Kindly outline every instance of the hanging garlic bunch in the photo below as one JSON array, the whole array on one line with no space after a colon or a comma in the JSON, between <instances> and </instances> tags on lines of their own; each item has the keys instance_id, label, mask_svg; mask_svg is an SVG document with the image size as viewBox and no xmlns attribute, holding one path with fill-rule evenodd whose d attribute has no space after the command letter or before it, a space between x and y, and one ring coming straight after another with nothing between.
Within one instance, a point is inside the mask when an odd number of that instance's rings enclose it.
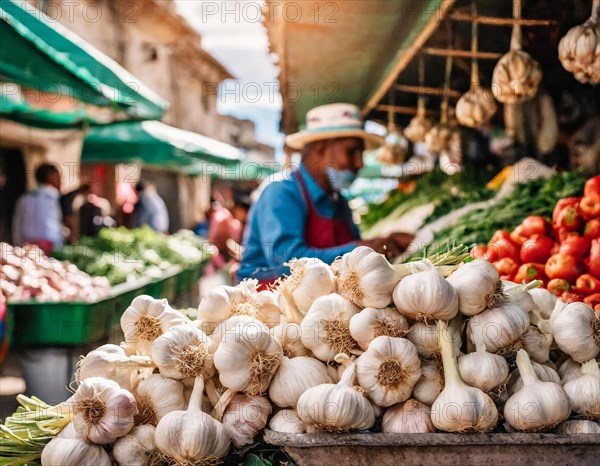
<instances>
[{"instance_id":1,"label":"hanging garlic bunch","mask_svg":"<svg viewBox=\"0 0 600 466\"><path fill-rule=\"evenodd\" d=\"M474 55L472 59L471 70L471 86L468 92L461 96L456 105L456 116L460 124L472 128L479 128L488 122L497 111L497 106L495 102L494 96L490 90L482 87L479 80L479 70L476 55L478 47L477 40L477 21L472 21L472 45L471 49ZM473 6L473 16L476 16L475 6Z\"/></svg>"},{"instance_id":2,"label":"hanging garlic bunch","mask_svg":"<svg viewBox=\"0 0 600 466\"><path fill-rule=\"evenodd\" d=\"M359 308L337 294L332 294L318 298L300 324L302 342L306 348L310 349L317 358L326 362L331 361L339 353L350 354L358 349L358 345L351 336L349 330L350 319L359 312Z\"/></svg>"},{"instance_id":3,"label":"hanging garlic bunch","mask_svg":"<svg viewBox=\"0 0 600 466\"><path fill-rule=\"evenodd\" d=\"M524 382L524 386L507 400L504 409L504 416L509 425L515 429L528 432L532 432L550 430L568 418L571 410L568 398L562 387L558 383L540 381L535 373L529 357L524 350L519 350L517 354L517 365Z\"/></svg>"},{"instance_id":4,"label":"hanging garlic bunch","mask_svg":"<svg viewBox=\"0 0 600 466\"><path fill-rule=\"evenodd\" d=\"M444 378L442 374L440 365L438 361L423 360L421 363L421 376L413 388L412 397L416 400L428 406L431 406L442 391L444 387Z\"/></svg>"},{"instance_id":5,"label":"hanging garlic bunch","mask_svg":"<svg viewBox=\"0 0 600 466\"><path fill-rule=\"evenodd\" d=\"M421 376L420 361L415 347L408 339L380 336L373 340L364 354L359 357L356 362L356 373L359 384L371 400L379 406L388 407L394 404L405 401L409 398L414 386Z\"/></svg>"},{"instance_id":6,"label":"hanging garlic bunch","mask_svg":"<svg viewBox=\"0 0 600 466\"><path fill-rule=\"evenodd\" d=\"M131 393L121 387L114 381L97 377L84 379L71 399L74 412L74 427L76 432L84 438L94 443L101 445L107 444L128 433L134 427L134 416L137 412L136 400Z\"/></svg>"},{"instance_id":7,"label":"hanging garlic bunch","mask_svg":"<svg viewBox=\"0 0 600 466\"><path fill-rule=\"evenodd\" d=\"M80 437L73 438L55 437L48 444L44 446L41 456L41 462L43 466L112 466L112 462L109 455L101 446L91 443Z\"/></svg>"},{"instance_id":8,"label":"hanging garlic bunch","mask_svg":"<svg viewBox=\"0 0 600 466\"><path fill-rule=\"evenodd\" d=\"M486 349L492 353L511 354L522 345L521 338L529 326L529 319L527 314L520 306L513 304L502 304L486 310L472 317L468 323L468 331L473 341L482 341L485 345Z\"/></svg>"},{"instance_id":9,"label":"hanging garlic bunch","mask_svg":"<svg viewBox=\"0 0 600 466\"><path fill-rule=\"evenodd\" d=\"M182 313L171 308L166 299L158 300L146 295L142 295L133 299L130 305L125 311L121 317L120 322L125 338L125 342L129 351L136 351L150 356L153 342L166 331L170 328L174 326L183 324L189 321Z\"/></svg>"},{"instance_id":10,"label":"hanging garlic bunch","mask_svg":"<svg viewBox=\"0 0 600 466\"><path fill-rule=\"evenodd\" d=\"M203 375L208 377L212 376L214 370L212 358L213 344L204 332L188 324L183 324L172 328L156 339L152 347L152 358L159 369L161 374L168 378L181 379Z\"/></svg>"},{"instance_id":11,"label":"hanging garlic bunch","mask_svg":"<svg viewBox=\"0 0 600 466\"><path fill-rule=\"evenodd\" d=\"M291 358L302 356L308 356L310 353L306 347L302 344L301 335L301 328L299 324L293 323L281 323L273 328L271 331L273 338L281 344L284 356Z\"/></svg>"},{"instance_id":12,"label":"hanging garlic bunch","mask_svg":"<svg viewBox=\"0 0 600 466\"><path fill-rule=\"evenodd\" d=\"M219 379L224 386L235 391L239 391L251 396L256 396L266 391L273 376L277 370L283 357L282 347L270 334L268 329L253 325L248 325L232 333L228 333L226 338L221 341L214 355L214 364L219 373Z\"/></svg>"},{"instance_id":13,"label":"hanging garlic bunch","mask_svg":"<svg viewBox=\"0 0 600 466\"><path fill-rule=\"evenodd\" d=\"M277 407L290 407L295 408L298 400L302 393L308 389L321 384L332 383L325 365L320 361L311 357L300 356L300 357L291 358L283 357L282 361L269 386L269 397Z\"/></svg>"},{"instance_id":14,"label":"hanging garlic bunch","mask_svg":"<svg viewBox=\"0 0 600 466\"><path fill-rule=\"evenodd\" d=\"M592 12L591 16L584 24L574 27L560 40L558 50L560 60L564 68L573 74L577 80L583 83L596 84L600 83L600 68L598 64L600 60L600 0L594 0L592 6Z\"/></svg>"},{"instance_id":15,"label":"hanging garlic bunch","mask_svg":"<svg viewBox=\"0 0 600 466\"><path fill-rule=\"evenodd\" d=\"M411 119L408 126L404 130L404 136L410 141L414 143L420 143L425 141L425 136L430 130L432 126L432 122L426 116L426 112L424 100L420 95L419 100L418 107L416 116Z\"/></svg>"},{"instance_id":16,"label":"hanging garlic bunch","mask_svg":"<svg viewBox=\"0 0 600 466\"><path fill-rule=\"evenodd\" d=\"M230 437L223 424L201 411L202 395L204 387L203 377L197 377L187 411L174 411L164 416L157 425L155 437L157 446L161 452L169 458L175 464L205 464L201 462L213 461L226 455L230 446Z\"/></svg>"},{"instance_id":17,"label":"hanging garlic bunch","mask_svg":"<svg viewBox=\"0 0 600 466\"><path fill-rule=\"evenodd\" d=\"M300 396L297 405L297 411L300 418L305 424L308 433L313 433L317 431L340 432L369 429L374 425L375 417L372 405L364 395L362 389L354 386L355 376L355 362L347 368L338 384L323 384L309 389Z\"/></svg>"},{"instance_id":18,"label":"hanging garlic bunch","mask_svg":"<svg viewBox=\"0 0 600 466\"><path fill-rule=\"evenodd\" d=\"M476 351L468 354L459 356L458 361L458 367L461 378L468 384L474 387L478 388L487 393L491 392L507 382L509 377L509 369L507 361L501 356L487 352L485 345L478 334L474 340Z\"/></svg>"},{"instance_id":19,"label":"hanging garlic bunch","mask_svg":"<svg viewBox=\"0 0 600 466\"><path fill-rule=\"evenodd\" d=\"M150 425L141 425L134 428L127 434L116 441L113 448L113 457L120 466L154 466L159 464L161 460L161 456L156 446L155 435L155 427Z\"/></svg>"},{"instance_id":20,"label":"hanging garlic bunch","mask_svg":"<svg viewBox=\"0 0 600 466\"><path fill-rule=\"evenodd\" d=\"M302 420L298 416L296 409L284 409L277 412L270 420L269 425L270 430L278 432L289 433L302 433L306 432L306 428Z\"/></svg>"},{"instance_id":21,"label":"hanging garlic bunch","mask_svg":"<svg viewBox=\"0 0 600 466\"><path fill-rule=\"evenodd\" d=\"M555 341L559 348L577 362L585 362L595 357L600 351L600 316L596 314L588 305L579 302L569 304L562 309L556 308L551 318L552 333Z\"/></svg>"},{"instance_id":22,"label":"hanging garlic bunch","mask_svg":"<svg viewBox=\"0 0 600 466\"><path fill-rule=\"evenodd\" d=\"M432 263L425 259L410 265L415 269L414 273L402 279L393 290L393 302L400 313L413 320L430 320L434 319L449 320L456 316L458 312L458 295L453 286L440 274Z\"/></svg>"},{"instance_id":23,"label":"hanging garlic bunch","mask_svg":"<svg viewBox=\"0 0 600 466\"><path fill-rule=\"evenodd\" d=\"M566 421L559 425L557 429L556 428L556 433L561 434L600 434L600 424L589 420L573 420L569 421Z\"/></svg>"},{"instance_id":24,"label":"hanging garlic bunch","mask_svg":"<svg viewBox=\"0 0 600 466\"><path fill-rule=\"evenodd\" d=\"M475 315L488 308L494 307L503 295L503 287L496 268L490 262L476 258L474 261L464 264L449 276L447 280L454 288L458 294L459 306L459 311L463 314L469 316Z\"/></svg>"},{"instance_id":25,"label":"hanging garlic bunch","mask_svg":"<svg viewBox=\"0 0 600 466\"><path fill-rule=\"evenodd\" d=\"M453 129L445 123L439 123L430 129L425 136L425 143L428 150L433 153L439 153L448 147L450 141L453 133Z\"/></svg>"},{"instance_id":26,"label":"hanging garlic bunch","mask_svg":"<svg viewBox=\"0 0 600 466\"><path fill-rule=\"evenodd\" d=\"M162 417L172 411L183 410L185 404L183 384L177 380L170 379L158 374L152 374L140 382L136 389L135 394L137 402L138 412L135 417L135 421L136 425L145 424L150 424L155 426Z\"/></svg>"},{"instance_id":27,"label":"hanging garlic bunch","mask_svg":"<svg viewBox=\"0 0 600 466\"><path fill-rule=\"evenodd\" d=\"M370 308L366 308L353 316L350 321L349 330L352 337L358 344L362 350L367 350L372 340L380 336L399 337L403 337L409 332L409 325L405 317L400 314L393 308L388 307L383 309Z\"/></svg>"},{"instance_id":28,"label":"hanging garlic bunch","mask_svg":"<svg viewBox=\"0 0 600 466\"><path fill-rule=\"evenodd\" d=\"M145 372L152 371L153 366L150 358L146 356L129 356L124 349L116 345L110 344L106 344L101 346L90 352L78 362L75 377L76 382L80 383L83 380L90 377L103 377L115 381L123 388L131 391L141 379Z\"/></svg>"},{"instance_id":29,"label":"hanging garlic bunch","mask_svg":"<svg viewBox=\"0 0 600 466\"><path fill-rule=\"evenodd\" d=\"M549 360L550 352L550 348L553 342L553 336L542 332L535 326L530 325L522 336L522 347L529 355L532 360L541 364L542 364Z\"/></svg>"},{"instance_id":30,"label":"hanging garlic bunch","mask_svg":"<svg viewBox=\"0 0 600 466\"><path fill-rule=\"evenodd\" d=\"M427 359L439 357L441 353L438 341L437 330L436 325L431 325L421 322L416 322L410 329L406 336L406 338L414 344L420 357ZM461 344L460 335L454 335L453 342L455 346L455 354L458 354Z\"/></svg>"},{"instance_id":31,"label":"hanging garlic bunch","mask_svg":"<svg viewBox=\"0 0 600 466\"><path fill-rule=\"evenodd\" d=\"M279 291L283 288L290 293L294 304L303 316L307 313L314 300L322 296L335 292L336 286L335 277L331 268L329 265L316 258L304 258L300 259L294 259L288 263L290 270L290 275L280 282Z\"/></svg>"},{"instance_id":32,"label":"hanging garlic bunch","mask_svg":"<svg viewBox=\"0 0 600 466\"><path fill-rule=\"evenodd\" d=\"M506 104L522 103L533 99L537 93L542 76L542 69L538 62L533 59L529 54L522 50L521 41L521 26L519 22L521 19L521 0L513 0L513 16L515 21L512 32L510 48L510 51L499 60L494 69L492 80L494 88L494 94L497 100Z\"/></svg>"},{"instance_id":33,"label":"hanging garlic bunch","mask_svg":"<svg viewBox=\"0 0 600 466\"><path fill-rule=\"evenodd\" d=\"M442 431L463 433L472 432L485 432L493 429L497 422L498 418L497 410L491 398L480 389L466 385L462 380L460 376L454 352L453 332L449 331L446 323L439 321L437 325L439 342L442 354L445 382L445 387L433 404L431 410L431 416L434 426Z\"/></svg>"},{"instance_id":34,"label":"hanging garlic bunch","mask_svg":"<svg viewBox=\"0 0 600 466\"><path fill-rule=\"evenodd\" d=\"M560 378L557 372L553 369L543 364L536 363L535 361L530 361L537 378L543 382L550 382L560 384ZM519 391L523 386L523 381L519 369L515 369L511 374L510 380L507 389L508 394L511 395Z\"/></svg>"},{"instance_id":35,"label":"hanging garlic bunch","mask_svg":"<svg viewBox=\"0 0 600 466\"><path fill-rule=\"evenodd\" d=\"M227 406L222 417L222 423L225 428L230 434L234 447L239 449L245 445L251 444L257 436L266 426L268 418L272 411L271 405L266 397L256 396L236 395Z\"/></svg>"},{"instance_id":36,"label":"hanging garlic bunch","mask_svg":"<svg viewBox=\"0 0 600 466\"><path fill-rule=\"evenodd\" d=\"M600 420L600 369L597 361L593 359L582 364L580 371L580 375L566 382L563 386L573 410L578 413L589 418Z\"/></svg>"},{"instance_id":37,"label":"hanging garlic bunch","mask_svg":"<svg viewBox=\"0 0 600 466\"><path fill-rule=\"evenodd\" d=\"M453 130L449 141L446 148L441 151L439 157L439 165L442 172L450 176L463 171L462 156L462 132L458 129Z\"/></svg>"},{"instance_id":38,"label":"hanging garlic bunch","mask_svg":"<svg viewBox=\"0 0 600 466\"><path fill-rule=\"evenodd\" d=\"M385 140L385 144L376 150L376 160L382 164L395 165L404 162L405 156L408 150L408 142L395 125L393 119L393 110L390 110L388 120L388 125L387 134Z\"/></svg>"},{"instance_id":39,"label":"hanging garlic bunch","mask_svg":"<svg viewBox=\"0 0 600 466\"><path fill-rule=\"evenodd\" d=\"M343 297L361 308L371 307L378 308L384 308L390 304L392 291L399 280L399 276L394 268L383 255L366 246L360 246L343 256L339 267L338 278L338 293Z\"/></svg>"},{"instance_id":40,"label":"hanging garlic bunch","mask_svg":"<svg viewBox=\"0 0 600 466\"><path fill-rule=\"evenodd\" d=\"M430 407L418 401L412 399L391 407L385 413L382 420L382 432L387 433L405 433L409 434L416 433L430 433L435 432L435 428L431 420L431 411Z\"/></svg>"}]
</instances>

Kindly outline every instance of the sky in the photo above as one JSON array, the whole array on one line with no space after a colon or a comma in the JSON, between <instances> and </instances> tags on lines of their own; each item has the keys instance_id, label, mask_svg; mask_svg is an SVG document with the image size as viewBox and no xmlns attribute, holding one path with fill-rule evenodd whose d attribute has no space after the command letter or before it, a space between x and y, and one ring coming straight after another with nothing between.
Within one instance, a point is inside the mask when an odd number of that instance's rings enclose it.
<instances>
[{"instance_id":1,"label":"sky","mask_svg":"<svg viewBox=\"0 0 600 466\"><path fill-rule=\"evenodd\" d=\"M229 114L244 119L252 119L256 124L257 140L275 147L277 157L282 157L283 135L278 131L281 108L281 98L279 94L277 77L278 69L274 62L277 58L269 54L266 32L260 22L262 1L250 0L175 0L177 10L202 36L202 47L210 53L226 67L236 80L229 80L223 83L218 101L218 111L223 114Z\"/></svg>"}]
</instances>

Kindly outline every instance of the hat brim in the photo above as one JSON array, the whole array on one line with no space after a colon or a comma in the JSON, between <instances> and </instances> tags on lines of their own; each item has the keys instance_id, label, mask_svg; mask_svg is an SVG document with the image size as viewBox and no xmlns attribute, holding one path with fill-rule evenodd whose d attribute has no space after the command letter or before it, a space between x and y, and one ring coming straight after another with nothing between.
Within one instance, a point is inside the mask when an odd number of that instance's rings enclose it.
<instances>
[{"instance_id":1,"label":"hat brim","mask_svg":"<svg viewBox=\"0 0 600 466\"><path fill-rule=\"evenodd\" d=\"M340 129L342 130L320 131L316 132L302 131L286 136L285 140L285 144L293 150L302 150L308 144L315 141L348 137L361 139L364 141L366 150L372 150L384 145L385 138L365 131L360 129Z\"/></svg>"}]
</instances>

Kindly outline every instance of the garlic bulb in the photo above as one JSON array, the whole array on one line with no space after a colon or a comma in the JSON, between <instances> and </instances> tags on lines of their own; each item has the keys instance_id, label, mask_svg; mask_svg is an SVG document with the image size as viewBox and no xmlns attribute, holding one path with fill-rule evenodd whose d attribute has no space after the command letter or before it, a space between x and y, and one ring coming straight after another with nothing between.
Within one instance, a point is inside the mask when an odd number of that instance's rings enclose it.
<instances>
[{"instance_id":1,"label":"garlic bulb","mask_svg":"<svg viewBox=\"0 0 600 466\"><path fill-rule=\"evenodd\" d=\"M478 388L487 393L488 393L507 382L509 375L509 369L507 361L501 356L487 352L485 345L478 336L475 340L476 351L468 354L459 356L458 361L458 367L461 378L469 385Z\"/></svg>"},{"instance_id":2,"label":"garlic bulb","mask_svg":"<svg viewBox=\"0 0 600 466\"><path fill-rule=\"evenodd\" d=\"M227 406L223 415L222 420L223 425L230 435L235 448L240 448L247 444L251 444L259 433L265 428L268 418L272 411L271 405L265 397L259 396L250 397L245 395L236 395Z\"/></svg>"},{"instance_id":3,"label":"garlic bulb","mask_svg":"<svg viewBox=\"0 0 600 466\"><path fill-rule=\"evenodd\" d=\"M431 420L431 411L429 406L412 399L403 403L390 407L385 413L382 420L382 432L387 433L428 433L435 432L435 428Z\"/></svg>"},{"instance_id":4,"label":"garlic bulb","mask_svg":"<svg viewBox=\"0 0 600 466\"><path fill-rule=\"evenodd\" d=\"M97 377L92 377L84 380L80 385L71 400L74 412L74 428L78 434L94 443L102 445L110 443L129 432L134 427L134 416L137 412L136 400L127 390L123 389L114 381Z\"/></svg>"},{"instance_id":5,"label":"garlic bulb","mask_svg":"<svg viewBox=\"0 0 600 466\"><path fill-rule=\"evenodd\" d=\"M546 382L550 382L560 384L560 377L556 371L548 366L531 361L532 366L537 378L541 381ZM508 394L511 395L517 392L522 388L524 383L522 378L518 369L515 369L511 374L510 380L507 389Z\"/></svg>"},{"instance_id":6,"label":"garlic bulb","mask_svg":"<svg viewBox=\"0 0 600 466\"><path fill-rule=\"evenodd\" d=\"M153 366L150 358L145 356L129 356L124 349L116 345L110 344L105 344L90 352L78 362L75 377L76 382L80 383L83 380L90 377L103 377L115 381L123 388L131 391L137 384L142 377L144 370L148 371L152 371Z\"/></svg>"},{"instance_id":7,"label":"garlic bulb","mask_svg":"<svg viewBox=\"0 0 600 466\"><path fill-rule=\"evenodd\" d=\"M155 427L150 425L141 425L134 428L127 434L116 441L113 448L113 457L120 466L150 466L158 464L160 460L160 453L156 447L155 436Z\"/></svg>"},{"instance_id":8,"label":"garlic bulb","mask_svg":"<svg viewBox=\"0 0 600 466\"><path fill-rule=\"evenodd\" d=\"M551 319L552 331L555 341L559 348L577 362L585 362L595 357L600 351L600 316L596 314L588 305L580 302L575 302L568 305L561 310L557 308Z\"/></svg>"},{"instance_id":9,"label":"garlic bulb","mask_svg":"<svg viewBox=\"0 0 600 466\"><path fill-rule=\"evenodd\" d=\"M412 397L416 400L428 406L431 406L444 388L444 378L441 369L441 364L436 361L423 360L421 363L421 376L413 388Z\"/></svg>"},{"instance_id":10,"label":"garlic bulb","mask_svg":"<svg viewBox=\"0 0 600 466\"><path fill-rule=\"evenodd\" d=\"M582 83L596 84L600 83L600 70L598 64L600 60L600 0L594 0L592 7L592 15L584 24L574 27L560 40L558 50L560 60L564 68L568 71L574 74L575 78Z\"/></svg>"},{"instance_id":11,"label":"garlic bulb","mask_svg":"<svg viewBox=\"0 0 600 466\"><path fill-rule=\"evenodd\" d=\"M406 154L408 150L408 142L393 122L393 114L388 124L387 133L385 140L385 144L375 151L375 157L378 162L382 164L392 165L396 165L404 162Z\"/></svg>"},{"instance_id":12,"label":"garlic bulb","mask_svg":"<svg viewBox=\"0 0 600 466\"><path fill-rule=\"evenodd\" d=\"M201 375L209 377L213 374L212 347L212 343L204 332L190 325L185 324L173 327L154 341L152 348L152 358L159 369L161 374L167 377L175 379L182 379Z\"/></svg>"},{"instance_id":13,"label":"garlic bulb","mask_svg":"<svg viewBox=\"0 0 600 466\"><path fill-rule=\"evenodd\" d=\"M414 344L419 355L423 358L428 359L434 357L438 357L440 354L440 348L438 342L437 330L436 325L430 325L420 322L416 322L410 329L406 336L406 338ZM455 347L455 354L458 354L460 349L461 343L460 336L457 334L453 340Z\"/></svg>"},{"instance_id":14,"label":"garlic bulb","mask_svg":"<svg viewBox=\"0 0 600 466\"><path fill-rule=\"evenodd\" d=\"M425 144L428 150L433 153L438 153L442 151L448 147L452 134L453 130L446 124L437 124L428 131L425 136Z\"/></svg>"},{"instance_id":15,"label":"garlic bulb","mask_svg":"<svg viewBox=\"0 0 600 466\"><path fill-rule=\"evenodd\" d=\"M157 446L162 453L171 459L174 464L203 464L202 461L214 460L226 456L230 446L230 437L224 426L218 421L201 411L201 403L204 386L203 377L197 377L187 411L174 411L166 415L161 419L156 428L155 438Z\"/></svg>"},{"instance_id":16,"label":"garlic bulb","mask_svg":"<svg viewBox=\"0 0 600 466\"><path fill-rule=\"evenodd\" d=\"M416 320L426 320L430 319L449 320L456 316L458 312L458 295L454 288L437 270L430 261L424 260L411 264L416 272L402 279L393 290L393 301L399 312L409 318Z\"/></svg>"},{"instance_id":17,"label":"garlic bulb","mask_svg":"<svg viewBox=\"0 0 600 466\"><path fill-rule=\"evenodd\" d=\"M171 308L166 299L162 299L158 300L146 295L142 295L133 299L130 305L125 311L121 317L120 322L129 351L136 351L147 355L151 354L152 342L170 328L174 326L186 323L188 320L182 313Z\"/></svg>"},{"instance_id":18,"label":"garlic bulb","mask_svg":"<svg viewBox=\"0 0 600 466\"><path fill-rule=\"evenodd\" d=\"M529 355L532 360L541 364L545 363L549 358L550 348L553 342L553 336L542 332L537 327L530 325L522 336L522 346Z\"/></svg>"},{"instance_id":19,"label":"garlic bulb","mask_svg":"<svg viewBox=\"0 0 600 466\"><path fill-rule=\"evenodd\" d=\"M414 143L420 143L425 141L425 137L431 128L432 124L431 120L426 119L424 110L421 115L418 111L416 116L411 119L408 126L404 130L404 136L410 141Z\"/></svg>"},{"instance_id":20,"label":"garlic bulb","mask_svg":"<svg viewBox=\"0 0 600 466\"><path fill-rule=\"evenodd\" d=\"M589 418L600 420L600 369L596 360L593 359L582 364L579 377L576 377L564 383L563 387L569 399L572 409L576 412Z\"/></svg>"},{"instance_id":21,"label":"garlic bulb","mask_svg":"<svg viewBox=\"0 0 600 466\"><path fill-rule=\"evenodd\" d=\"M399 279L397 272L383 255L366 246L360 246L343 256L339 267L338 278L338 292L341 296L354 304L363 308L370 307L383 308L389 305L391 301L391 293Z\"/></svg>"},{"instance_id":22,"label":"garlic bulb","mask_svg":"<svg viewBox=\"0 0 600 466\"><path fill-rule=\"evenodd\" d=\"M496 268L490 263L484 260L477 259L469 263L464 264L448 277L447 281L454 287L458 294L459 306L459 310L463 315L471 316L479 313L488 308L494 307L502 296L503 287Z\"/></svg>"},{"instance_id":23,"label":"garlic bulb","mask_svg":"<svg viewBox=\"0 0 600 466\"><path fill-rule=\"evenodd\" d=\"M498 301L500 305L509 303L518 305L520 307L528 314L536 309L536 305L531 294L529 292L531 287L537 287L536 282L532 282L528 284L520 285L513 282L502 280L503 288L503 297Z\"/></svg>"},{"instance_id":24,"label":"garlic bulb","mask_svg":"<svg viewBox=\"0 0 600 466\"><path fill-rule=\"evenodd\" d=\"M374 339L365 353L356 360L356 373L359 384L371 400L379 406L387 407L399 402L403 402L409 398L414 386L421 376L420 361L415 347L408 339L381 336Z\"/></svg>"},{"instance_id":25,"label":"garlic bulb","mask_svg":"<svg viewBox=\"0 0 600 466\"><path fill-rule=\"evenodd\" d=\"M135 417L135 421L136 425L145 424L150 424L155 426L162 417L172 411L176 411L183 410L185 404L183 384L179 381L167 378L159 374L152 374L140 382L135 391L135 396L137 401L138 413Z\"/></svg>"},{"instance_id":26,"label":"garlic bulb","mask_svg":"<svg viewBox=\"0 0 600 466\"><path fill-rule=\"evenodd\" d=\"M295 408L299 397L302 393L308 389L321 384L332 383L325 365L319 360L309 357L300 356L292 359L283 356L282 361L269 386L269 397L277 407L290 407Z\"/></svg>"},{"instance_id":27,"label":"garlic bulb","mask_svg":"<svg viewBox=\"0 0 600 466\"><path fill-rule=\"evenodd\" d=\"M282 347L270 334L268 329L253 325L249 325L238 331L229 334L219 345L214 355L214 364L219 373L219 379L224 386L233 390L243 392L247 395L254 396L264 393L267 389L272 378L278 368L283 357Z\"/></svg>"},{"instance_id":28,"label":"garlic bulb","mask_svg":"<svg viewBox=\"0 0 600 466\"><path fill-rule=\"evenodd\" d=\"M265 290L258 292L256 300L257 299L259 306L259 312L258 316L262 322L270 328L271 328L279 324L281 319L281 311L277 303L278 301L276 294L271 291Z\"/></svg>"},{"instance_id":29,"label":"garlic bulb","mask_svg":"<svg viewBox=\"0 0 600 466\"><path fill-rule=\"evenodd\" d=\"M434 426L442 431L463 433L472 432L485 432L493 429L497 422L498 418L497 408L491 398L478 388L468 386L462 380L459 373L456 359L454 353L453 332L449 331L446 323L439 321L437 325L438 327L439 344L441 348L445 381L445 387L431 407L431 416Z\"/></svg>"},{"instance_id":30,"label":"garlic bulb","mask_svg":"<svg viewBox=\"0 0 600 466\"><path fill-rule=\"evenodd\" d=\"M271 331L273 338L281 344L284 356L291 358L302 356L308 356L310 352L308 350L302 343L301 336L301 326L295 323L281 323L273 328Z\"/></svg>"},{"instance_id":31,"label":"garlic bulb","mask_svg":"<svg viewBox=\"0 0 600 466\"><path fill-rule=\"evenodd\" d=\"M403 337L409 332L409 325L405 317L400 314L393 308L388 307L383 309L370 308L366 308L353 316L350 320L349 330L352 337L358 344L362 350L366 350L372 340L380 336Z\"/></svg>"},{"instance_id":32,"label":"garlic bulb","mask_svg":"<svg viewBox=\"0 0 600 466\"><path fill-rule=\"evenodd\" d=\"M331 361L339 353L349 354L358 349L358 345L351 336L349 330L350 319L361 310L337 294L332 294L316 299L301 324L301 336L302 342L306 348L310 349L317 358L326 362Z\"/></svg>"},{"instance_id":33,"label":"garlic bulb","mask_svg":"<svg viewBox=\"0 0 600 466\"><path fill-rule=\"evenodd\" d=\"M62 438L56 437L51 440L43 449L41 456L41 462L43 466L112 466L112 462L109 455L101 446L90 443L81 438Z\"/></svg>"},{"instance_id":34,"label":"garlic bulb","mask_svg":"<svg viewBox=\"0 0 600 466\"><path fill-rule=\"evenodd\" d=\"M239 315L247 315L262 320L261 311L262 306L259 300L257 286L258 288L258 280L245 279L238 285L234 287L223 285L212 289L201 301L198 307L197 318L206 324L215 326L231 317Z\"/></svg>"},{"instance_id":35,"label":"garlic bulb","mask_svg":"<svg viewBox=\"0 0 600 466\"><path fill-rule=\"evenodd\" d=\"M468 331L473 341L481 340L485 345L486 349L492 353L511 354L522 344L520 338L529 326L529 319L527 314L520 306L513 304L502 304L486 310L472 317L467 324Z\"/></svg>"},{"instance_id":36,"label":"garlic bulb","mask_svg":"<svg viewBox=\"0 0 600 466\"><path fill-rule=\"evenodd\" d=\"M369 400L365 397L361 388L353 386L355 378L355 362L347 368L338 384L323 384L309 389L300 396L297 405L297 411L300 418L305 424L309 434L317 431L340 432L369 429L374 425L375 419L374 411Z\"/></svg>"},{"instance_id":37,"label":"garlic bulb","mask_svg":"<svg viewBox=\"0 0 600 466\"><path fill-rule=\"evenodd\" d=\"M530 320L531 318L531 313L533 312L540 319L548 320L549 319L556 304L558 298L546 289L542 288L536 288L528 292L532 298L535 306L534 310L530 313Z\"/></svg>"},{"instance_id":38,"label":"garlic bulb","mask_svg":"<svg viewBox=\"0 0 600 466\"><path fill-rule=\"evenodd\" d=\"M306 432L306 428L302 420L298 416L296 410L292 409L284 409L277 412L270 420L269 425L270 430L278 432L291 433L302 433Z\"/></svg>"},{"instance_id":39,"label":"garlic bulb","mask_svg":"<svg viewBox=\"0 0 600 466\"><path fill-rule=\"evenodd\" d=\"M568 418L571 410L566 393L560 385L552 382L543 382L539 380L535 373L529 357L525 351L521 349L517 354L517 365L524 382L523 387L509 398L504 407L504 416L509 425L515 429L528 432L550 430Z\"/></svg>"},{"instance_id":40,"label":"garlic bulb","mask_svg":"<svg viewBox=\"0 0 600 466\"><path fill-rule=\"evenodd\" d=\"M261 331L268 332L270 331L269 327L257 319L246 315L237 315L226 320L218 324L209 338L211 342L211 352L215 351L219 344L229 338L235 338L235 335L239 333L243 333L251 328L255 328Z\"/></svg>"},{"instance_id":41,"label":"garlic bulb","mask_svg":"<svg viewBox=\"0 0 600 466\"><path fill-rule=\"evenodd\" d=\"M297 308L304 316L307 313L314 300L322 296L335 292L336 286L335 276L330 266L316 258L293 259L289 264L290 270L290 276L281 282L280 287L284 287L288 289Z\"/></svg>"},{"instance_id":42,"label":"garlic bulb","mask_svg":"<svg viewBox=\"0 0 600 466\"><path fill-rule=\"evenodd\" d=\"M580 375L581 363L576 362L571 357L562 363L562 365L558 369L558 373L560 378L561 384L565 384L567 381Z\"/></svg>"},{"instance_id":43,"label":"garlic bulb","mask_svg":"<svg viewBox=\"0 0 600 466\"><path fill-rule=\"evenodd\" d=\"M556 433L561 434L600 434L600 424L589 420L572 420L570 421L566 421L560 424L556 429Z\"/></svg>"},{"instance_id":44,"label":"garlic bulb","mask_svg":"<svg viewBox=\"0 0 600 466\"><path fill-rule=\"evenodd\" d=\"M456 107L456 116L460 124L472 128L479 128L488 122L497 111L497 106L495 102L494 96L491 91L480 86L476 85L470 89L467 93L463 94L458 101Z\"/></svg>"}]
</instances>

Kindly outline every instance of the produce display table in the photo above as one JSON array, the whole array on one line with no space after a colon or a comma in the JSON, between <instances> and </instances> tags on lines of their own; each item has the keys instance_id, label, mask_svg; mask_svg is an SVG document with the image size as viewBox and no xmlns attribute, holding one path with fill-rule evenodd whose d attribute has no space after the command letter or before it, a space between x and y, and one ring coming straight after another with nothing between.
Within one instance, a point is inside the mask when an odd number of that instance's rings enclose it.
<instances>
[{"instance_id":1,"label":"produce display table","mask_svg":"<svg viewBox=\"0 0 600 466\"><path fill-rule=\"evenodd\" d=\"M525 464L537 465L596 464L600 454L600 436L596 434L578 434L570 435L523 433L500 434L471 434L467 435L442 433L414 434L359 433L345 434L289 434L265 430L264 439L267 443L282 447L298 466L313 466L327 464L362 466L379 465L454 465L458 466L492 464L496 466Z\"/></svg>"}]
</instances>

